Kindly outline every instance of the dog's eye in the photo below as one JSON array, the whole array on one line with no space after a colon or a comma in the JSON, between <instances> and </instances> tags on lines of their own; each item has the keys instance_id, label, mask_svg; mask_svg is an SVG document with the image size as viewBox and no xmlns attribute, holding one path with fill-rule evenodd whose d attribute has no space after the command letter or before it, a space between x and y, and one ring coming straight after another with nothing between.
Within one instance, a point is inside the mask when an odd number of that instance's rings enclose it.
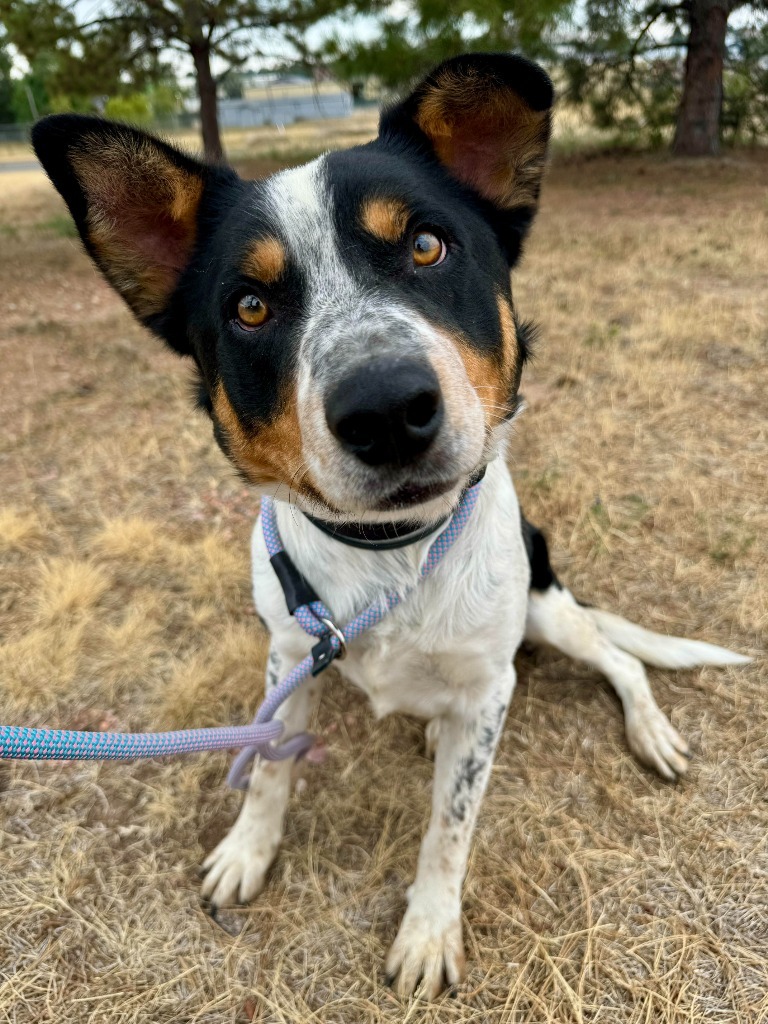
<instances>
[{"instance_id":1,"label":"dog's eye","mask_svg":"<svg viewBox=\"0 0 768 1024\"><path fill-rule=\"evenodd\" d=\"M445 258L447 251L445 243L432 232L420 231L413 236L413 255L414 263L418 266L435 266L442 262Z\"/></svg>"},{"instance_id":2,"label":"dog's eye","mask_svg":"<svg viewBox=\"0 0 768 1024\"><path fill-rule=\"evenodd\" d=\"M262 326L270 318L270 309L259 297L253 294L247 294L239 300L237 308L237 319L240 326L247 330L253 330Z\"/></svg>"}]
</instances>

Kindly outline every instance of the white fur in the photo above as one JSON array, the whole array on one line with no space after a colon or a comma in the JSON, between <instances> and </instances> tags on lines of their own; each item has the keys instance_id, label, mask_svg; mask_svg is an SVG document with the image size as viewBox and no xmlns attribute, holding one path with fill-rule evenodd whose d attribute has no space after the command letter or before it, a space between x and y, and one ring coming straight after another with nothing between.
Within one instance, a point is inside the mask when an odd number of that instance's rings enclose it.
<instances>
[{"instance_id":1,"label":"white fur","mask_svg":"<svg viewBox=\"0 0 768 1024\"><path fill-rule=\"evenodd\" d=\"M649 665L671 669L684 669L702 665L724 666L731 665L742 665L751 662L751 658L709 643L673 636L667 636L649 631L613 613L589 607L586 611L601 633L623 649Z\"/></svg>"},{"instance_id":2,"label":"white fur","mask_svg":"<svg viewBox=\"0 0 768 1024\"><path fill-rule=\"evenodd\" d=\"M346 661L337 663L345 676L366 692L379 716L398 709L426 719L478 698L474 683L466 678L466 666L479 662L491 673L509 664L522 638L526 610L529 569L520 533L518 503L504 461L497 460L490 466L474 513L456 544L433 575L418 586L414 593L372 630L353 643ZM277 520L283 543L300 571L311 581L340 624L388 590L403 592L415 584L432 538L396 551L376 552L349 548L320 533L306 518L284 503L277 505ZM269 562L261 530L257 525L252 546L255 602L278 648L306 654L314 642L287 613L283 593ZM493 564L496 571L489 575L487 565Z\"/></svg>"},{"instance_id":3,"label":"white fur","mask_svg":"<svg viewBox=\"0 0 768 1024\"><path fill-rule=\"evenodd\" d=\"M473 517L435 572L379 625L351 644L346 660L337 663L345 678L366 692L378 716L401 710L426 720L440 720L432 814L424 841L406 915L387 963L399 993L408 996L420 979L425 994L436 995L446 977L455 983L462 976L461 891L474 824L514 684L513 656L523 637L530 572L520 529L520 515L511 479L502 459L490 464ZM400 550L373 552L346 547L321 533L296 510L281 502L276 513L283 543L298 569L311 581L340 624L390 589L402 591L414 585L431 539ZM256 762L238 823L206 861L209 872L202 891L215 905L254 896L279 842L288 795L289 765ZM283 592L270 565L259 520L253 534L254 603L267 624L282 667L306 655L314 643L287 613ZM299 691L279 711L288 735L306 729L312 699Z\"/></svg>"},{"instance_id":4,"label":"white fur","mask_svg":"<svg viewBox=\"0 0 768 1024\"><path fill-rule=\"evenodd\" d=\"M307 314L308 322L321 311L354 301L361 291L341 260L338 248L338 234L333 221L333 200L326 180L325 157L322 156L304 165L285 170L269 178L265 183L265 196L260 201L268 207L268 221L280 227L282 240L287 247L293 264L300 267L309 280L313 303Z\"/></svg>"},{"instance_id":5,"label":"white fur","mask_svg":"<svg viewBox=\"0 0 768 1024\"><path fill-rule=\"evenodd\" d=\"M686 771L688 747L655 703L639 655L648 660L690 664L690 658L721 664L745 660L713 646L657 636L616 617L579 606L568 591L552 586L545 592L529 591L529 572L515 491L503 458L490 463L476 508L464 531L436 571L376 627L351 644L346 660L337 663L344 677L367 694L377 716L403 711L428 721L427 740L436 750L431 820L423 840L407 911L385 964L399 995L408 997L418 986L426 996L436 996L445 980L454 985L463 975L461 892L475 822L515 680L513 657L522 639L549 644L605 673L623 702L629 744L637 756L670 780ZM399 550L379 552L350 548L321 533L295 508L281 501L277 506L277 520L285 549L342 625L387 590L405 591L416 582L432 538ZM262 889L267 869L279 846L289 793L290 764L256 761L239 820L207 860L203 892L215 905L252 898ZM271 685L310 650L313 643L287 612L283 593L269 561L259 519L252 543L254 600L272 635L267 685ZM279 710L288 736L304 730L320 693L320 678L299 689Z\"/></svg>"}]
</instances>

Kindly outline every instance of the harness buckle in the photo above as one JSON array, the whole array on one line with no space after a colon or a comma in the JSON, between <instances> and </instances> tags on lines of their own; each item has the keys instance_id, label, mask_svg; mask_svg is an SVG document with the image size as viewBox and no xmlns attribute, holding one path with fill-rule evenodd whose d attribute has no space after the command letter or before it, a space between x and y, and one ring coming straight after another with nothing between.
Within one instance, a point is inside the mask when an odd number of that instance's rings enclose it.
<instances>
[{"instance_id":1,"label":"harness buckle","mask_svg":"<svg viewBox=\"0 0 768 1024\"><path fill-rule=\"evenodd\" d=\"M311 651L313 662L311 673L313 677L318 675L327 668L328 668L334 659L342 660L347 655L346 640L343 633L330 618L320 617L320 621L326 626L329 632L312 647ZM333 636L337 639L339 645L337 649L333 647Z\"/></svg>"}]
</instances>

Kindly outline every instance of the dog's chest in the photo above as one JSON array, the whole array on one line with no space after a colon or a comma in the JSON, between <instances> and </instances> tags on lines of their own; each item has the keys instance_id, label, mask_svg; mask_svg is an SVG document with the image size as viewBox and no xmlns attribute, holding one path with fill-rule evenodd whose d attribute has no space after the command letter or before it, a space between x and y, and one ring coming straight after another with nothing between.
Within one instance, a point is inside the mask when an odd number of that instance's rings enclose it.
<instances>
[{"instance_id":1,"label":"dog's chest","mask_svg":"<svg viewBox=\"0 0 768 1024\"><path fill-rule=\"evenodd\" d=\"M476 510L462 535L431 577L420 581L419 570L425 551L406 549L396 552L360 552L326 537L295 513L277 517L284 544L298 568L315 588L341 627L386 591L410 592L382 621L350 644L347 658L338 664L343 676L366 693L378 717L397 710L428 719L452 710L459 711L480 699L493 678L509 664L521 640L525 621L529 573L521 532L516 496L505 465L496 463L490 469ZM253 542L254 600L286 660L299 661L314 642L287 613L284 597L268 559L258 523Z\"/></svg>"},{"instance_id":2,"label":"dog's chest","mask_svg":"<svg viewBox=\"0 0 768 1024\"><path fill-rule=\"evenodd\" d=\"M462 713L468 704L481 701L493 676L493 669L487 670L490 660L480 646L471 641L463 644L458 636L441 651L424 651L418 646L419 636L405 631L398 636L374 633L370 638L355 645L355 650L338 666L344 678L366 693L377 718L393 712L406 713L418 718L429 719L451 711ZM500 641L496 636L495 653L505 652L500 660L508 662L513 656L516 645L511 632ZM494 643L494 638L487 636L486 645Z\"/></svg>"}]
</instances>

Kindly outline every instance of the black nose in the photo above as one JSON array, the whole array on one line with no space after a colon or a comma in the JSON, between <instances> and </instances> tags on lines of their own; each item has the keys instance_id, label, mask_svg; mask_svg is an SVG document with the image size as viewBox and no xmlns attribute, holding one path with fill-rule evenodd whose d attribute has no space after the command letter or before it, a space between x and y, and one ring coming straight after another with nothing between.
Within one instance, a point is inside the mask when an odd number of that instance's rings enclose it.
<instances>
[{"instance_id":1,"label":"black nose","mask_svg":"<svg viewBox=\"0 0 768 1024\"><path fill-rule=\"evenodd\" d=\"M405 465L426 451L435 439L443 419L443 404L438 378L429 364L415 359L380 358L362 365L337 385L326 401L326 420L331 431L344 447L369 465L379 466L389 463Z\"/></svg>"}]
</instances>

